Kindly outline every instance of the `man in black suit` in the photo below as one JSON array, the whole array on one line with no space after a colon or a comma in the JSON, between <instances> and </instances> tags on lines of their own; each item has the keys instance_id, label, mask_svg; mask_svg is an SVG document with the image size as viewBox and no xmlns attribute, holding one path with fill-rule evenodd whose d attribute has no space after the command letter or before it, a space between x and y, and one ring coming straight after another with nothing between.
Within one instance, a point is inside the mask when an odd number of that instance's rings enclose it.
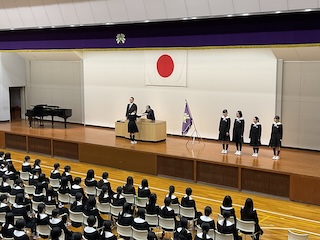
<instances>
[{"instance_id":1,"label":"man in black suit","mask_svg":"<svg viewBox=\"0 0 320 240\"><path fill-rule=\"evenodd\" d=\"M134 97L130 97L129 102L130 102L127 106L126 112L126 116L127 120L130 114L131 115L135 112L136 114L137 110L137 106L134 102Z\"/></svg>"},{"instance_id":2,"label":"man in black suit","mask_svg":"<svg viewBox=\"0 0 320 240\"><path fill-rule=\"evenodd\" d=\"M150 105L147 105L146 107L146 111L145 112L147 116L147 119L149 119L153 121L155 121L155 117L153 109L151 109Z\"/></svg>"}]
</instances>

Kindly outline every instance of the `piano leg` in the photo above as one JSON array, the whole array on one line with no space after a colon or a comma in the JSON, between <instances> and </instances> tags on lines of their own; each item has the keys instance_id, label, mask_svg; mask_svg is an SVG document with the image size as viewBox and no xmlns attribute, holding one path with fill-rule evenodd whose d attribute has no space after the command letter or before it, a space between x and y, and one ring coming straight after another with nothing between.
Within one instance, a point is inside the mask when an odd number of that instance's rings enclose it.
<instances>
[{"instance_id":1,"label":"piano leg","mask_svg":"<svg viewBox=\"0 0 320 240\"><path fill-rule=\"evenodd\" d=\"M64 120L64 124L66 129L66 125L67 121L66 123L67 119L65 117Z\"/></svg>"},{"instance_id":2,"label":"piano leg","mask_svg":"<svg viewBox=\"0 0 320 240\"><path fill-rule=\"evenodd\" d=\"M54 126L54 117L55 116L51 115L52 119L51 117L52 127L53 129Z\"/></svg>"},{"instance_id":3,"label":"piano leg","mask_svg":"<svg viewBox=\"0 0 320 240\"><path fill-rule=\"evenodd\" d=\"M44 126L43 121L43 116L40 116L40 126Z\"/></svg>"},{"instance_id":4,"label":"piano leg","mask_svg":"<svg viewBox=\"0 0 320 240\"><path fill-rule=\"evenodd\" d=\"M28 117L29 125L30 128L32 128L32 123L33 117Z\"/></svg>"}]
</instances>

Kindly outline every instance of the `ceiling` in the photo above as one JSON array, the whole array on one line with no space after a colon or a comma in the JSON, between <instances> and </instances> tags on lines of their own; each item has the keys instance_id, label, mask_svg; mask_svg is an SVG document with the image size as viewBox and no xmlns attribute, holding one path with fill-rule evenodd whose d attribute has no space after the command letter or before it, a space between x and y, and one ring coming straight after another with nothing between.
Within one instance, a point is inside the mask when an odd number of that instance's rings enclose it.
<instances>
[{"instance_id":1,"label":"ceiling","mask_svg":"<svg viewBox=\"0 0 320 240\"><path fill-rule=\"evenodd\" d=\"M61 27L72 26L116 24L155 21L161 21L202 18L234 16L241 15L271 14L282 12L312 11L320 8L320 0L0 0L0 30Z\"/></svg>"}]
</instances>

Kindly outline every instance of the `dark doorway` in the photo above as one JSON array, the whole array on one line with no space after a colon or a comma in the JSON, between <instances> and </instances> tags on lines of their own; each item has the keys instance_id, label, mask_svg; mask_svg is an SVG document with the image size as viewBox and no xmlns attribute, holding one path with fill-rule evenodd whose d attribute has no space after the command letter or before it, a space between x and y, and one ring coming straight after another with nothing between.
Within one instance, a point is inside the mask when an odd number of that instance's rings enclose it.
<instances>
[{"instance_id":1,"label":"dark doorway","mask_svg":"<svg viewBox=\"0 0 320 240\"><path fill-rule=\"evenodd\" d=\"M25 87L11 87L9 88L10 100L10 111L11 121L21 120L21 113L22 99L24 88Z\"/></svg>"}]
</instances>

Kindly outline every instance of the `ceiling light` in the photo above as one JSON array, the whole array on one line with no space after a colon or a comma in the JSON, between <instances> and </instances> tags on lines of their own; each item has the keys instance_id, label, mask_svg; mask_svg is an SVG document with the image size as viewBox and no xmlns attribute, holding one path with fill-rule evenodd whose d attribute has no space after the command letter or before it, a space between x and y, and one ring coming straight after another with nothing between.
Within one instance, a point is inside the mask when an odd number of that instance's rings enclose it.
<instances>
[{"instance_id":1,"label":"ceiling light","mask_svg":"<svg viewBox=\"0 0 320 240\"><path fill-rule=\"evenodd\" d=\"M196 17L191 17L192 20L193 18L193 20L198 18Z\"/></svg>"},{"instance_id":2,"label":"ceiling light","mask_svg":"<svg viewBox=\"0 0 320 240\"><path fill-rule=\"evenodd\" d=\"M107 22L106 25L113 25L113 23L109 22Z\"/></svg>"},{"instance_id":3,"label":"ceiling light","mask_svg":"<svg viewBox=\"0 0 320 240\"><path fill-rule=\"evenodd\" d=\"M242 16L249 16L249 13L243 13Z\"/></svg>"},{"instance_id":4,"label":"ceiling light","mask_svg":"<svg viewBox=\"0 0 320 240\"><path fill-rule=\"evenodd\" d=\"M182 18L182 20L189 20L187 19L189 18L186 17Z\"/></svg>"},{"instance_id":5,"label":"ceiling light","mask_svg":"<svg viewBox=\"0 0 320 240\"><path fill-rule=\"evenodd\" d=\"M306 9L303 11L308 12L312 11L312 9Z\"/></svg>"},{"instance_id":6,"label":"ceiling light","mask_svg":"<svg viewBox=\"0 0 320 240\"><path fill-rule=\"evenodd\" d=\"M51 28L55 28L55 26L51 26Z\"/></svg>"},{"instance_id":7,"label":"ceiling light","mask_svg":"<svg viewBox=\"0 0 320 240\"><path fill-rule=\"evenodd\" d=\"M38 26L39 30L40 29L44 28L42 26Z\"/></svg>"},{"instance_id":8,"label":"ceiling light","mask_svg":"<svg viewBox=\"0 0 320 240\"><path fill-rule=\"evenodd\" d=\"M227 15L227 17L234 17L232 16L234 15L231 14Z\"/></svg>"},{"instance_id":9,"label":"ceiling light","mask_svg":"<svg viewBox=\"0 0 320 240\"><path fill-rule=\"evenodd\" d=\"M147 23L151 21L150 20L146 20L143 22Z\"/></svg>"},{"instance_id":10,"label":"ceiling light","mask_svg":"<svg viewBox=\"0 0 320 240\"><path fill-rule=\"evenodd\" d=\"M279 14L281 13L281 11L277 11L274 13Z\"/></svg>"},{"instance_id":11,"label":"ceiling light","mask_svg":"<svg viewBox=\"0 0 320 240\"><path fill-rule=\"evenodd\" d=\"M73 24L71 24L70 27L75 27L75 25Z\"/></svg>"}]
</instances>

